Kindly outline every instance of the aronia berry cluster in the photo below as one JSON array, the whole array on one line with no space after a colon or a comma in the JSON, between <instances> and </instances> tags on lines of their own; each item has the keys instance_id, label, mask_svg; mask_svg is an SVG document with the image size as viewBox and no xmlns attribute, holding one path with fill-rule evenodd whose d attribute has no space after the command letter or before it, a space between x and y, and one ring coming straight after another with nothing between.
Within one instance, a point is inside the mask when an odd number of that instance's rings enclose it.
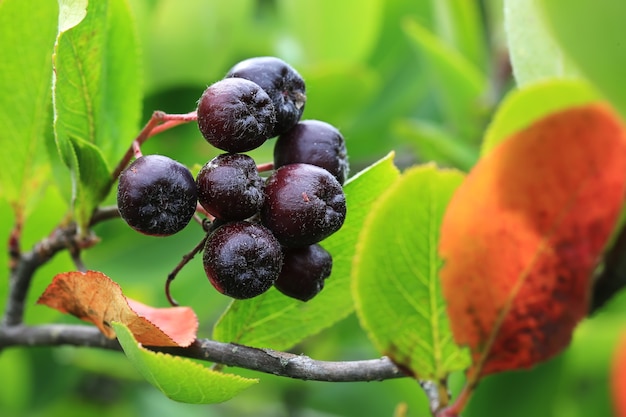
<instances>
[{"instance_id":1,"label":"aronia berry cluster","mask_svg":"<svg viewBox=\"0 0 626 417\"><path fill-rule=\"evenodd\" d=\"M223 78L206 88L198 102L197 119L199 130L209 143L224 152L206 163L194 179L189 169L168 157L160 155L144 155L135 160L120 174L117 198L121 217L134 229L147 235L166 236L182 230L192 218L199 203L214 219L203 249L203 265L209 280L219 292L237 299L251 298L263 293L273 286L286 295L306 302L320 292L332 268L332 257L319 243L342 227L346 214L346 202L342 186L348 176L348 164L344 138L336 128L326 122L315 120L301 120L306 100L304 81L296 70L282 60L274 57L256 57L238 63ZM273 172L267 177L262 177L255 161L244 153L258 147L272 137L277 137L274 148Z\"/></svg>"}]
</instances>

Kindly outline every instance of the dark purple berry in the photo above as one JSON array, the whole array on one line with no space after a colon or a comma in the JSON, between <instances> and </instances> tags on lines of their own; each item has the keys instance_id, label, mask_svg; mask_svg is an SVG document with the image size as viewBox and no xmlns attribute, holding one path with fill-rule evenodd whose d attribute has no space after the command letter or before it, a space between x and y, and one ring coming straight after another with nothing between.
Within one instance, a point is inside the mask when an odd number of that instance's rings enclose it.
<instances>
[{"instance_id":1,"label":"dark purple berry","mask_svg":"<svg viewBox=\"0 0 626 417\"><path fill-rule=\"evenodd\" d=\"M288 130L299 121L303 113L306 100L304 80L296 70L281 59L274 57L255 57L240 62L229 70L226 77L234 77L248 79L258 84L268 93L275 107L277 122L272 136L276 136Z\"/></svg>"},{"instance_id":2,"label":"dark purple berry","mask_svg":"<svg viewBox=\"0 0 626 417\"><path fill-rule=\"evenodd\" d=\"M263 192L264 184L263 180L258 173L255 162L251 157L243 154L221 154L205 164L199 172L196 179L198 190L198 201L210 214L222 220L243 220L252 216L258 212L263 202L264 196Z\"/></svg>"},{"instance_id":3,"label":"dark purple berry","mask_svg":"<svg viewBox=\"0 0 626 417\"><path fill-rule=\"evenodd\" d=\"M199 101L197 110L198 124L199 129L209 143L219 149L232 153L249 151L262 145L268 138L273 136L274 127L276 122L276 115L273 104L269 96L260 86L253 82L242 78L229 78L214 83L205 90Z\"/></svg>"},{"instance_id":4,"label":"dark purple berry","mask_svg":"<svg viewBox=\"0 0 626 417\"><path fill-rule=\"evenodd\" d=\"M215 230L206 241L203 257L203 263L206 274L212 284L219 292L236 299L245 299L257 296L265 292L273 285L279 274L282 266L283 254L279 243L269 230L261 225L243 221L227 223Z\"/></svg>"},{"instance_id":5,"label":"dark purple berry","mask_svg":"<svg viewBox=\"0 0 626 417\"><path fill-rule=\"evenodd\" d=\"M195 212L197 200L197 193L196 184L190 171L183 165L165 156L159 155L148 155L137 158L120 174L118 187L117 202L121 217L134 229L147 235L162 236L171 235L183 229L189 222Z\"/></svg>"},{"instance_id":6,"label":"dark purple berry","mask_svg":"<svg viewBox=\"0 0 626 417\"><path fill-rule=\"evenodd\" d=\"M313 165L297 163L283 166L278 169L267 179L265 189L265 201L260 213L262 223L271 230L281 244L287 247L299 247L306 246L319 242L338 230L343 224L346 214L346 202L342 187L336 179L325 169Z\"/></svg>"},{"instance_id":7,"label":"dark purple berry","mask_svg":"<svg viewBox=\"0 0 626 417\"><path fill-rule=\"evenodd\" d=\"M288 296L303 301L307 301L311 299L323 289L325 279L330 276L332 268L332 256L322 247L318 243L310 246L299 248L285 248L283 266L280 274L274 285L279 291Z\"/></svg>"},{"instance_id":8,"label":"dark purple berry","mask_svg":"<svg viewBox=\"0 0 626 417\"><path fill-rule=\"evenodd\" d=\"M276 168L293 163L306 163L319 166L329 171L342 185L347 178L349 169L345 141L338 129L326 122L314 120L301 121L288 131L279 136L274 148L274 164Z\"/></svg>"}]
</instances>

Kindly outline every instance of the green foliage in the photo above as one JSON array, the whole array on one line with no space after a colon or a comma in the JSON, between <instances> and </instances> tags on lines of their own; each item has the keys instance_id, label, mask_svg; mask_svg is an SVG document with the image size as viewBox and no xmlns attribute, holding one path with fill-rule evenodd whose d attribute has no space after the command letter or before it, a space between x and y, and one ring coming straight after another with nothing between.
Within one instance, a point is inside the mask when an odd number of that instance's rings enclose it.
<instances>
[{"instance_id":1,"label":"green foliage","mask_svg":"<svg viewBox=\"0 0 626 417\"><path fill-rule=\"evenodd\" d=\"M353 289L357 312L364 327L379 350L414 373L419 380L431 380L436 384L442 384L451 372L464 370L470 363L468 352L462 350L454 343L439 282L438 272L443 263L438 254L439 230L445 209L454 191L464 178L459 172L439 170L434 165L424 165L407 170L380 198L372 208L360 235L352 271Z\"/></svg>"},{"instance_id":2,"label":"green foliage","mask_svg":"<svg viewBox=\"0 0 626 417\"><path fill-rule=\"evenodd\" d=\"M590 82L594 84L614 105L621 114L626 118L626 87L623 82L623 74L621 70L626 66L626 44L614 37L623 32L623 27L626 16L626 4L619 0L604 1L601 6L582 0L567 1L559 0L538 0L544 13L546 21L556 41L562 49L563 53L567 55Z\"/></svg>"},{"instance_id":3,"label":"green foliage","mask_svg":"<svg viewBox=\"0 0 626 417\"><path fill-rule=\"evenodd\" d=\"M83 19L86 2L61 2L58 33L53 60L54 75L53 82L54 122L56 142L62 160L73 174L72 195L75 215L80 228L85 232L93 211L106 197L113 182L109 174L129 144L122 138L133 137L136 133L140 108L140 75L135 37L127 5L123 0L113 0L109 2L94 2Z\"/></svg>"},{"instance_id":4,"label":"green foliage","mask_svg":"<svg viewBox=\"0 0 626 417\"><path fill-rule=\"evenodd\" d=\"M620 76L626 64L626 45L617 37L626 18L626 6L617 0L602 4L563 0L503 1L468 2L461 0L264 1L244 0L219 1L79 0L43 0L34 7L24 0L1 0L0 5L0 146L0 217L24 224L23 245L26 249L65 219L64 196L85 233L94 208L113 202L111 173L152 111L189 112L206 86L216 81L238 60L252 56L277 55L292 63L306 79L308 101L304 116L337 124L346 138L354 177L345 185L349 216L341 231L322 243L334 257L333 273L321 294L306 304L286 297L274 289L257 299L231 302L211 289L196 258L183 270L172 287L178 300L195 308L201 321L200 337L280 349L297 348L318 359L345 360L395 354L420 377L438 380L467 363L451 340L436 279L440 262L434 251L442 210L462 175L428 166L400 170L427 160L468 172L480 156L511 134L548 112L595 100L601 94L626 116L626 91ZM0 388L0 409L14 416L149 415L169 411L190 416L237 415L391 415L398 402L408 401L411 415L424 415L426 407L412 380L387 381L383 384L298 384L268 378L253 390L243 390L257 381L210 371L191 361L153 353L137 346L124 328L118 328L121 343L143 376L174 399L195 403L223 401L243 391L238 400L210 407L180 408L129 377L126 358L116 353L103 366L101 356L88 357L77 350L63 351L6 350L0 355L0 372L13 382ZM544 415L553 417L608 414L608 359L617 331L623 327L623 296L605 313L586 322L566 354L532 370L496 376L483 382L464 416L494 415L493 409L508 409L510 415ZM85 263L118 279L127 294L152 304L164 303L162 284L180 257L200 239L203 231L190 227L168 240L140 236L116 221L95 228L102 242L84 255ZM157 135L142 150L169 155L190 166L200 166L215 155L191 125ZM46 265L37 275L26 304L31 305L55 273L75 268L66 254ZM85 393L84 382L111 378L122 394L103 400ZM499 25L504 25L516 85L501 71ZM42 308L27 309L27 324L69 320ZM261 163L271 159L271 142L251 154ZM0 238L6 242L14 222L0 222ZM352 315L355 297L364 333ZM6 287L0 288L0 306L4 307ZM1 258L0 270L8 271L6 256ZM452 375L452 393L459 385Z\"/></svg>"},{"instance_id":5,"label":"green foliage","mask_svg":"<svg viewBox=\"0 0 626 417\"><path fill-rule=\"evenodd\" d=\"M57 8L56 2L44 2L41 7L33 8L25 2L17 0L0 1L0 41L3 57L0 62L0 141L2 148L0 155L0 197L9 201L19 222L23 222L46 183L46 176L49 172L44 145L44 136L49 119L51 90L50 83L52 72L50 51L54 42Z\"/></svg>"},{"instance_id":6,"label":"green foliage","mask_svg":"<svg viewBox=\"0 0 626 417\"><path fill-rule=\"evenodd\" d=\"M248 41L246 34L248 25L254 20L254 0L236 0L227 2L196 0L186 1L183 8L178 0L165 0L157 2L133 1L134 8L141 8L136 14L139 20L145 67L146 91L150 92L185 85L207 85L223 76L226 68L232 65L239 59L240 46ZM186 106L191 110L194 103L190 103Z\"/></svg>"},{"instance_id":7,"label":"green foliage","mask_svg":"<svg viewBox=\"0 0 626 417\"><path fill-rule=\"evenodd\" d=\"M475 163L478 158L478 153L475 146L458 140L456 136L434 123L423 120L405 120L396 122L394 131L398 136L403 138L407 142L413 144L422 159L437 161L446 165L456 167L465 171L469 170Z\"/></svg>"},{"instance_id":8,"label":"green foliage","mask_svg":"<svg viewBox=\"0 0 626 417\"><path fill-rule=\"evenodd\" d=\"M521 87L548 78L565 78L576 77L578 73L576 68L559 47L552 35L543 18L539 0L504 0L504 12L507 36L511 59L513 66L513 71L517 84Z\"/></svg>"},{"instance_id":9,"label":"green foliage","mask_svg":"<svg viewBox=\"0 0 626 417\"><path fill-rule=\"evenodd\" d=\"M326 280L324 291L308 302L303 302L287 297L274 289L252 299L233 301L228 309L215 326L213 336L216 340L271 348L279 350L289 349L305 338L315 334L344 318L353 311L349 277L356 244L363 222L375 201L398 178L398 172L393 163L393 155L389 155L377 163L353 177L345 185L348 215L344 224L339 232L324 240L323 245L333 256L333 268L331 276Z\"/></svg>"},{"instance_id":10,"label":"green foliage","mask_svg":"<svg viewBox=\"0 0 626 417\"><path fill-rule=\"evenodd\" d=\"M460 140L475 140L477 133L476 129L478 121L482 115L480 110L481 106L479 98L486 88L486 79L479 69L459 52L445 43L432 33L415 21L407 20L404 27L409 37L422 55L428 67L430 78L435 86L437 95L435 99L441 111L445 116L450 128L459 133Z\"/></svg>"},{"instance_id":11,"label":"green foliage","mask_svg":"<svg viewBox=\"0 0 626 417\"><path fill-rule=\"evenodd\" d=\"M30 370L31 364L25 351L14 350L13 351L5 352L0 356L0 369L2 369L4 377L12 382L9 384L4 384L0 390L0 406L5 412L12 413L16 413L27 405L32 399L32 387L33 383Z\"/></svg>"},{"instance_id":12,"label":"green foliage","mask_svg":"<svg viewBox=\"0 0 626 417\"><path fill-rule=\"evenodd\" d=\"M171 399L182 402L196 404L206 404L223 402L228 400L252 385L256 384L259 380L244 378L239 376L213 371L197 363L190 360L161 353L152 352L142 347L134 338L127 326L113 321L112 326L115 330L118 339L127 357L133 365L144 378Z\"/></svg>"},{"instance_id":13,"label":"green foliage","mask_svg":"<svg viewBox=\"0 0 626 417\"><path fill-rule=\"evenodd\" d=\"M320 63L327 65L334 65L351 66L364 60L371 50L378 35L381 22L379 16L384 4L383 0L372 0L364 2L359 0L347 0L340 2L329 0L322 0L314 2L296 2L288 0L279 0L277 4L281 21L285 23L284 30L288 34L282 41L280 47L285 49L285 55L293 64ZM358 18L359 25L350 25L350 30L346 30L346 16L350 16L354 11L358 11L353 18ZM322 24L326 29L320 31Z\"/></svg>"},{"instance_id":14,"label":"green foliage","mask_svg":"<svg viewBox=\"0 0 626 417\"><path fill-rule=\"evenodd\" d=\"M455 49L475 66L484 72L487 68L488 54L486 39L485 27L480 16L480 11L476 4L462 0L432 0L436 31L438 37L450 46Z\"/></svg>"}]
</instances>

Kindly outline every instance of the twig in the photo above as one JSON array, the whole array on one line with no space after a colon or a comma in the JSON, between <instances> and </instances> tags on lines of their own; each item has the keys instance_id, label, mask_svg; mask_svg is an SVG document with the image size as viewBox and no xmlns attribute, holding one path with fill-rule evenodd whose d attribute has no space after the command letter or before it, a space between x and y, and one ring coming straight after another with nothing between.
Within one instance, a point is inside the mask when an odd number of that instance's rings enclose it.
<instances>
[{"instance_id":1,"label":"twig","mask_svg":"<svg viewBox=\"0 0 626 417\"><path fill-rule=\"evenodd\" d=\"M407 376L386 357L369 360L335 362L314 360L306 356L221 342L201 338L186 348L149 348L150 350L242 368L295 379L334 382L358 382L379 381ZM116 340L109 340L95 327L84 325L51 324L53 325L0 327L0 349L11 346L53 346L68 345L101 348L120 351L121 348Z\"/></svg>"},{"instance_id":2,"label":"twig","mask_svg":"<svg viewBox=\"0 0 626 417\"><path fill-rule=\"evenodd\" d=\"M183 256L182 259L170 273L168 274L165 285L165 291L166 297L171 306L175 306L179 305L176 300L172 297L170 289L171 284L178 274L187 263L193 259L195 255L203 249L210 233L206 233L202 240L188 253Z\"/></svg>"},{"instance_id":3,"label":"twig","mask_svg":"<svg viewBox=\"0 0 626 417\"><path fill-rule=\"evenodd\" d=\"M90 235L78 241L76 225L72 223L67 225L57 227L49 236L36 243L30 251L11 254L14 264L10 270L9 281L9 290L4 314L0 323L4 326L13 326L18 325L22 322L24 311L24 305L33 276L36 270L53 258L59 252L66 249L75 255L82 250L92 246L98 241L94 235ZM91 221L92 226L107 220L119 217L119 212L117 207L110 206L96 210ZM80 260L77 256L74 260Z\"/></svg>"},{"instance_id":4,"label":"twig","mask_svg":"<svg viewBox=\"0 0 626 417\"><path fill-rule=\"evenodd\" d=\"M96 210L93 215L91 219L90 226L93 226L104 221L119 218L120 216L119 210L117 206L108 206L104 207L101 207Z\"/></svg>"},{"instance_id":5,"label":"twig","mask_svg":"<svg viewBox=\"0 0 626 417\"><path fill-rule=\"evenodd\" d=\"M74 248L83 249L96 241L76 242L76 226L72 224L54 229L52 234L39 242L29 251L20 254L15 270L11 272L9 293L5 314L0 324L0 350L13 346L55 346L66 345L121 350L117 341L105 338L97 328L83 325L70 325L54 324L35 326L24 326L22 321L26 296L35 271L62 250ZM218 363L223 365L244 368L291 378L335 382L375 381L407 376L387 358L361 361L329 362L314 360L306 356L202 339L187 348L152 348L152 350ZM92 219L91 225L120 216L116 207L106 207L96 211Z\"/></svg>"},{"instance_id":6,"label":"twig","mask_svg":"<svg viewBox=\"0 0 626 417\"><path fill-rule=\"evenodd\" d=\"M20 254L18 261L14 269L10 271L9 282L9 290L5 312L2 320L2 324L8 326L20 324L22 321L24 310L24 304L30 285L33 276L36 270L51 259L55 254L62 250L72 248L85 248L91 246L95 241L93 236L88 236L82 241L77 241L76 228L75 223L69 226L56 228L52 234L48 237L35 244L31 250Z\"/></svg>"},{"instance_id":7,"label":"twig","mask_svg":"<svg viewBox=\"0 0 626 417\"><path fill-rule=\"evenodd\" d=\"M8 244L9 264L9 270L14 271L17 267L21 254L21 247L20 243L22 230L22 220L18 218L9 236Z\"/></svg>"},{"instance_id":8,"label":"twig","mask_svg":"<svg viewBox=\"0 0 626 417\"><path fill-rule=\"evenodd\" d=\"M266 172L270 171L274 169L274 165L273 162L266 162L268 163L258 164L257 166L257 170L259 173L262 172Z\"/></svg>"},{"instance_id":9,"label":"twig","mask_svg":"<svg viewBox=\"0 0 626 417\"><path fill-rule=\"evenodd\" d=\"M140 150L141 145L148 139L156 134L182 124L197 120L197 113L194 111L183 114L169 114L162 111L155 111L149 120L131 144L113 172L110 180L111 184L115 182L121 173L131 160Z\"/></svg>"}]
</instances>

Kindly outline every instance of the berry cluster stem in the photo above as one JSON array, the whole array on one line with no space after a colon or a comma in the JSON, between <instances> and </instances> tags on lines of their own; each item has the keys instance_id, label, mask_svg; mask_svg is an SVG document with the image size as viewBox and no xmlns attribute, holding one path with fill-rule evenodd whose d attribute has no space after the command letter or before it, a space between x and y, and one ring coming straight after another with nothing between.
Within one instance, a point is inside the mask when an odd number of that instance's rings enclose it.
<instances>
[{"instance_id":1,"label":"berry cluster stem","mask_svg":"<svg viewBox=\"0 0 626 417\"><path fill-rule=\"evenodd\" d=\"M258 164L257 167L257 171L260 172L268 172L273 170L274 169L274 165L273 162L266 162L268 163Z\"/></svg>"},{"instance_id":2,"label":"berry cluster stem","mask_svg":"<svg viewBox=\"0 0 626 417\"><path fill-rule=\"evenodd\" d=\"M170 287L172 282L176 277L177 275L187 263L193 259L196 254L200 252L203 248L210 233L207 233L204 237L189 253L185 254L180 262L176 266L173 271L168 274L167 279L165 285L165 293L168 301L171 305L175 307L179 305L178 303L171 295Z\"/></svg>"},{"instance_id":3,"label":"berry cluster stem","mask_svg":"<svg viewBox=\"0 0 626 417\"><path fill-rule=\"evenodd\" d=\"M121 173L131 160L141 154L140 147L151 137L159 133L163 132L179 125L191 122L197 120L197 115L196 111L183 114L169 114L162 111L155 111L144 127L133 141L113 172L111 178L111 184L116 181Z\"/></svg>"}]
</instances>

